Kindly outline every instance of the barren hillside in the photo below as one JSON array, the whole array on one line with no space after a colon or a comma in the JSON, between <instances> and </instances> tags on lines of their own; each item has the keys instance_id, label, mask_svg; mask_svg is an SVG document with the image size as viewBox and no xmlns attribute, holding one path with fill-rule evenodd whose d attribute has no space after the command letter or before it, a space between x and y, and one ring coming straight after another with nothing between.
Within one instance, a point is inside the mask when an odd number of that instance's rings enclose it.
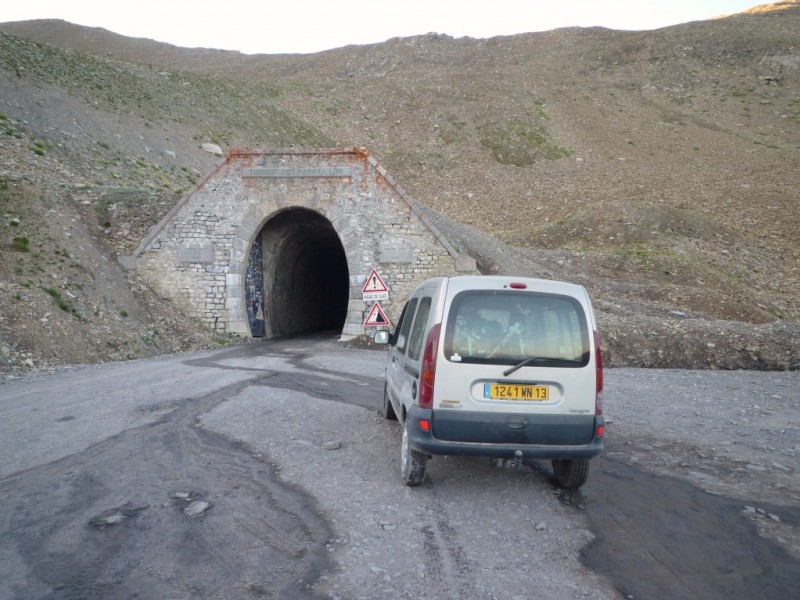
<instances>
[{"instance_id":1,"label":"barren hillside","mask_svg":"<svg viewBox=\"0 0 800 600\"><path fill-rule=\"evenodd\" d=\"M216 337L185 322L112 260L116 253L128 253L173 203L207 171L216 159L199 148L203 141L229 147L367 146L458 245L475 254L484 272L521 272L582 282L596 298L609 362L624 365L739 368L791 368L800 365L800 3L792 0L739 15L648 32L572 29L484 40L428 35L307 55L253 56L215 50L185 49L51 20L0 25L0 124L3 128L0 175L0 303L0 361L8 367L125 358L213 343ZM98 281L99 264L118 288ZM54 292L73 310L59 310Z\"/></svg>"}]
</instances>

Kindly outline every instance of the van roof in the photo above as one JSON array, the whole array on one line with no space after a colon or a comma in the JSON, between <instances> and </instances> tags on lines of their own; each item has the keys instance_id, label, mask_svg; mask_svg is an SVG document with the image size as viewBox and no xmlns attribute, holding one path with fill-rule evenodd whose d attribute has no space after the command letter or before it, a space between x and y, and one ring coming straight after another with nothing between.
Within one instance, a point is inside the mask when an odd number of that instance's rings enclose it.
<instances>
[{"instance_id":1,"label":"van roof","mask_svg":"<svg viewBox=\"0 0 800 600\"><path fill-rule=\"evenodd\" d=\"M582 285L559 281L517 276L501 276L497 275L485 276L466 275L460 276L435 278L422 283L419 287L423 287L427 283L442 282L446 280L449 282L448 288L452 291L459 291L469 289L509 289L513 283L524 284L526 289L530 291L537 291L582 297L587 294Z\"/></svg>"}]
</instances>

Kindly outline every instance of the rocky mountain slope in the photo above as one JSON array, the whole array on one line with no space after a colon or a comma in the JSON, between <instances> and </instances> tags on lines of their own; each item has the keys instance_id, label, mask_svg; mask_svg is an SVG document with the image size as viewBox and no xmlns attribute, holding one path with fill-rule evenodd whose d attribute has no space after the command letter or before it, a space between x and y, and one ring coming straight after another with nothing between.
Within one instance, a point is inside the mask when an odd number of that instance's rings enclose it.
<instances>
[{"instance_id":1,"label":"rocky mountain slope","mask_svg":"<svg viewBox=\"0 0 800 600\"><path fill-rule=\"evenodd\" d=\"M721 368L796 368L800 362L800 175L800 1L785 1L730 17L645 32L573 29L480 40L428 35L307 55L252 56L218 50L178 48L51 20L0 24L0 304L0 367L11 368L126 358L209 345L226 341L188 322L113 261L116 254L128 254L158 220L219 159L200 148L207 141L223 147L367 146L458 246L476 255L483 272L513 272L572 280L587 285L596 302L610 364Z\"/></svg>"}]
</instances>

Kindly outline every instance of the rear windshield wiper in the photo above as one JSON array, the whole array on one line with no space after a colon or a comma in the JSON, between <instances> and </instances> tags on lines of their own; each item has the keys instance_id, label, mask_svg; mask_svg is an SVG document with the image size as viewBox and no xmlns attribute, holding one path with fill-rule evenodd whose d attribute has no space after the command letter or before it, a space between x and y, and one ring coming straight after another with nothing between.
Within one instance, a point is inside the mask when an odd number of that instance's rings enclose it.
<instances>
[{"instance_id":1,"label":"rear windshield wiper","mask_svg":"<svg viewBox=\"0 0 800 600\"><path fill-rule=\"evenodd\" d=\"M535 362L557 362L564 363L562 362L571 363L582 364L581 360L563 358L551 357L531 356L503 372L503 376L508 376L520 368Z\"/></svg>"}]
</instances>

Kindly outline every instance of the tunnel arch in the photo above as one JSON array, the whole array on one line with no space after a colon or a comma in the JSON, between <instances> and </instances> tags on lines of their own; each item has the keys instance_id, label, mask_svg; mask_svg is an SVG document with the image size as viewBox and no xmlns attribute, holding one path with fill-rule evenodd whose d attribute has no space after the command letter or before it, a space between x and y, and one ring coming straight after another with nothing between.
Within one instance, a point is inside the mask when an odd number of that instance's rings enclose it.
<instances>
[{"instance_id":1,"label":"tunnel arch","mask_svg":"<svg viewBox=\"0 0 800 600\"><path fill-rule=\"evenodd\" d=\"M277 212L266 221L258 234L260 240L263 275L264 334L268 337L323 331L342 331L347 315L350 285L347 257L338 233L327 218L311 209L296 207Z\"/></svg>"},{"instance_id":2,"label":"tunnel arch","mask_svg":"<svg viewBox=\"0 0 800 600\"><path fill-rule=\"evenodd\" d=\"M367 320L378 301L390 320L397 316L404 297L422 280L435 275L477 274L475 259L459 252L432 223L425 213L365 148L300 148L232 151L194 188L183 196L142 240L132 256L118 256L120 263L136 272L158 293L212 331L243 337L262 337L320 330L339 331L343 341L367 334L372 326ZM389 298L374 298L364 292L364 283L372 270L377 270L385 282ZM258 294L250 293L258 285Z\"/></svg>"}]
</instances>

